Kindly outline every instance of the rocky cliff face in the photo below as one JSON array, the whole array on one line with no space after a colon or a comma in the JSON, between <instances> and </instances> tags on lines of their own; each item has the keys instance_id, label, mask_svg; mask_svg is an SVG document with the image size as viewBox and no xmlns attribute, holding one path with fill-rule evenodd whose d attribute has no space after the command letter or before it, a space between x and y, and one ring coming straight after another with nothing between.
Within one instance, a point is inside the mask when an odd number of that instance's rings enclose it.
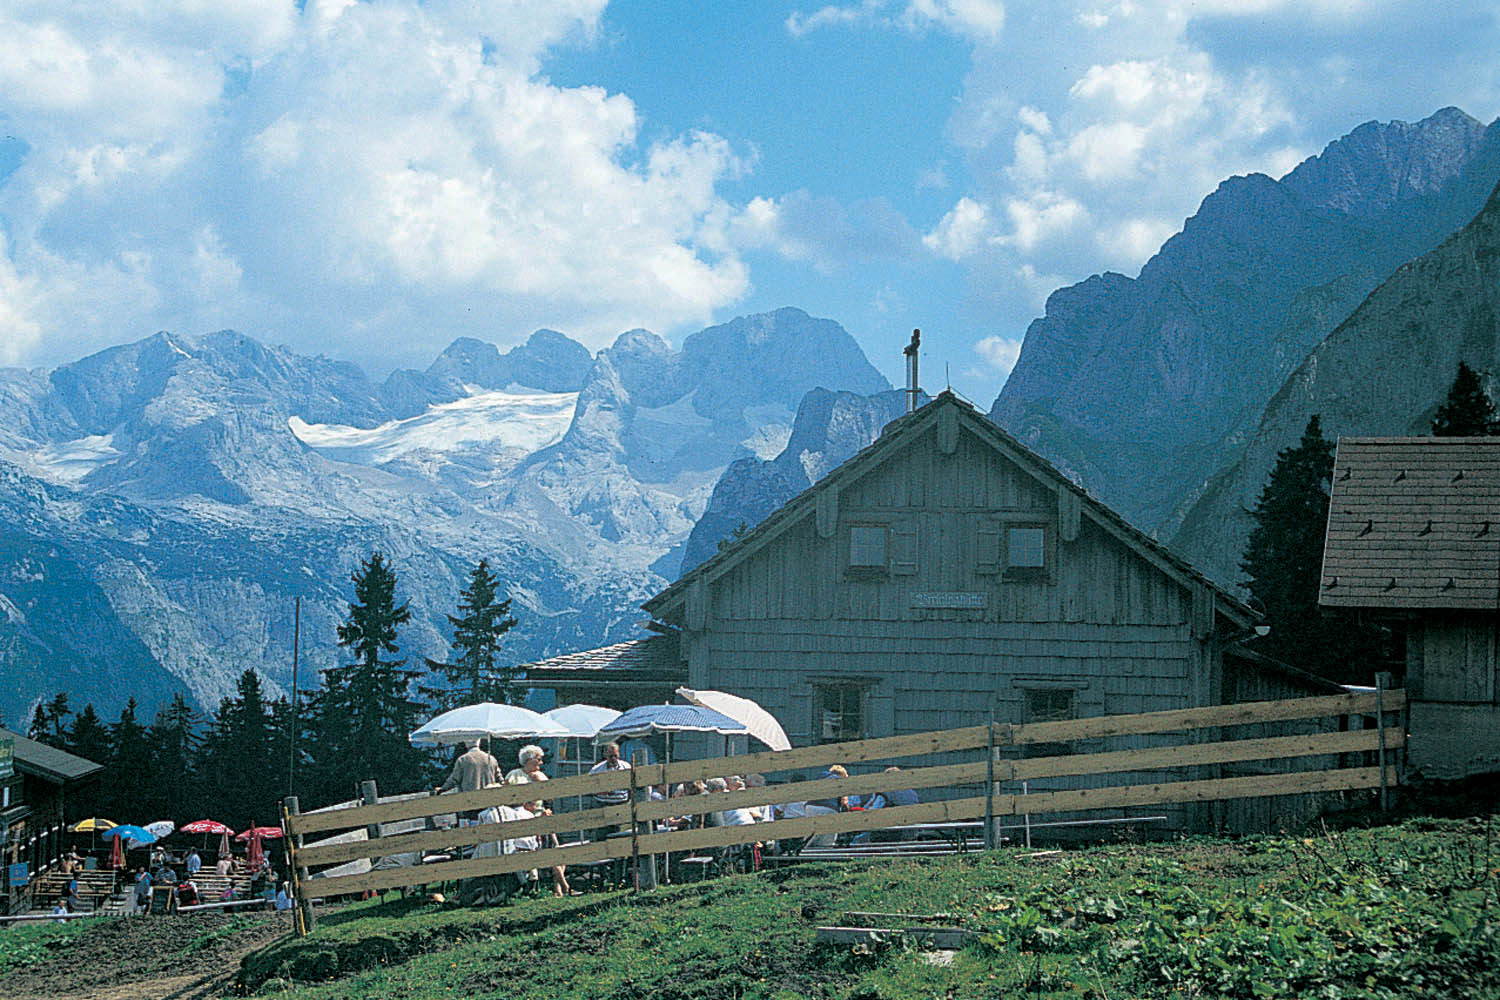
<instances>
[{"instance_id":1,"label":"rocky cliff face","mask_svg":"<svg viewBox=\"0 0 1500 1000\"><path fill-rule=\"evenodd\" d=\"M845 331L794 309L706 329L675 350L648 331L630 331L596 357L560 334L542 330L508 353L474 340L458 340L424 372L396 373L378 388L355 366L268 347L232 331L194 338L164 334L102 352L48 373L0 370L0 675L0 716L23 725L33 700L62 688L112 714L134 692L146 712L178 689L211 710L246 666L259 670L276 693L290 682L292 601L302 596L304 676L341 662L333 635L349 596L349 574L375 549L392 559L415 618L402 637L403 656L446 655L449 630L445 621L469 568L483 555L500 570L522 623L507 637L507 655L517 662L629 637L640 616L638 605L674 577L689 532L725 465L781 446L801 395L821 382L865 391L887 387Z\"/></svg>"},{"instance_id":2,"label":"rocky cliff face","mask_svg":"<svg viewBox=\"0 0 1500 1000\"><path fill-rule=\"evenodd\" d=\"M905 412L905 393L897 389L870 395L821 389L812 390L803 398L785 447L774 459L745 458L733 463L716 483L706 509L693 528L683 553L682 572L688 571L714 555L722 541L729 539L740 526L752 527L878 438L885 425Z\"/></svg>"},{"instance_id":3,"label":"rocky cliff face","mask_svg":"<svg viewBox=\"0 0 1500 1000\"><path fill-rule=\"evenodd\" d=\"M1288 377L1266 409L1238 460L1216 477L1187 515L1172 544L1204 570L1224 581L1239 579L1238 561L1251 527L1250 516L1280 450L1296 443L1312 414L1319 414L1325 435L1428 435L1433 414L1444 398L1462 360L1478 371L1493 372L1500 368L1500 190L1498 186L1474 220L1432 251L1402 267L1374 291Z\"/></svg>"},{"instance_id":4,"label":"rocky cliff face","mask_svg":"<svg viewBox=\"0 0 1500 1000\"><path fill-rule=\"evenodd\" d=\"M1427 251L1473 216L1500 175L1500 124L1487 127L1450 107L1419 123L1368 123L1278 181L1259 174L1226 180L1133 279L1117 274L1100 275L1052 294L1044 316L1029 327L1017 365L991 411L992 418L1072 475L1125 516L1145 529L1169 535L1212 476L1239 455L1271 398L1289 374L1374 287L1407 260Z\"/></svg>"}]
</instances>

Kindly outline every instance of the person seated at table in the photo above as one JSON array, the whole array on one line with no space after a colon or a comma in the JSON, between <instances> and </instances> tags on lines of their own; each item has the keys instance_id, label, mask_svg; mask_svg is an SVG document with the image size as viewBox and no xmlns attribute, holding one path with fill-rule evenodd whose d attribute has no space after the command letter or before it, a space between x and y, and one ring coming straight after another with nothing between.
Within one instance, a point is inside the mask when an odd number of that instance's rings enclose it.
<instances>
[{"instance_id":1,"label":"person seated at table","mask_svg":"<svg viewBox=\"0 0 1500 1000\"><path fill-rule=\"evenodd\" d=\"M757 822L771 822L774 817L774 811L771 803L749 807ZM764 789L767 783L763 774L753 773L744 778L746 787L753 789Z\"/></svg>"},{"instance_id":2,"label":"person seated at table","mask_svg":"<svg viewBox=\"0 0 1500 1000\"><path fill-rule=\"evenodd\" d=\"M848 797L843 795L836 795L823 799L806 801L803 814L810 817L825 815L848 810L851 806ZM848 778L848 770L841 765L833 764L817 780L835 780ZM834 846L836 835L830 834L820 834L808 838L808 845L817 847Z\"/></svg>"},{"instance_id":3,"label":"person seated at table","mask_svg":"<svg viewBox=\"0 0 1500 1000\"><path fill-rule=\"evenodd\" d=\"M192 849L188 855L186 861L186 872L190 879L200 872L202 865L202 861L196 849Z\"/></svg>"},{"instance_id":4,"label":"person seated at table","mask_svg":"<svg viewBox=\"0 0 1500 1000\"><path fill-rule=\"evenodd\" d=\"M74 850L70 851L62 860L62 870L64 874L70 875L83 870L84 862L84 858Z\"/></svg>"},{"instance_id":5,"label":"person seated at table","mask_svg":"<svg viewBox=\"0 0 1500 1000\"><path fill-rule=\"evenodd\" d=\"M163 847L158 846L152 850L150 857L150 865L153 870L159 870L167 865L167 860L166 854Z\"/></svg>"},{"instance_id":6,"label":"person seated at table","mask_svg":"<svg viewBox=\"0 0 1500 1000\"><path fill-rule=\"evenodd\" d=\"M542 768L545 752L537 745L526 745L521 748L518 754L519 767L513 769L505 775L505 779L508 783L512 778L519 776L531 782L545 781L550 780Z\"/></svg>"},{"instance_id":7,"label":"person seated at table","mask_svg":"<svg viewBox=\"0 0 1500 1000\"><path fill-rule=\"evenodd\" d=\"M200 896L198 888L193 880L189 879L177 886L177 898L179 906L190 906L197 905L200 901Z\"/></svg>"},{"instance_id":8,"label":"person seated at table","mask_svg":"<svg viewBox=\"0 0 1500 1000\"><path fill-rule=\"evenodd\" d=\"M218 859L215 868L215 874L219 876L232 876L234 872L234 860L229 856L223 856Z\"/></svg>"}]
</instances>

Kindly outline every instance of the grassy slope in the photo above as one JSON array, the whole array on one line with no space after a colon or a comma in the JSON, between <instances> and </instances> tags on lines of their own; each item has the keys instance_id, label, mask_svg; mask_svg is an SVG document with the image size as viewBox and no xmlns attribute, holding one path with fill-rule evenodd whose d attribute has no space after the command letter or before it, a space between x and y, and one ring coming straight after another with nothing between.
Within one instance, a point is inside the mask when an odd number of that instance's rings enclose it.
<instances>
[{"instance_id":1,"label":"grassy slope","mask_svg":"<svg viewBox=\"0 0 1500 1000\"><path fill-rule=\"evenodd\" d=\"M1500 854L1486 818L1462 820L1411 820L1396 826L1319 836L1103 847L1034 861L1015 851L935 860L804 867L642 894L520 901L488 911L412 901L360 904L326 916L308 939L285 938L245 958L240 980L263 993L302 997L705 998L1090 997L1500 997ZM818 947L812 942L817 925L837 923L846 910L946 913L979 936L947 965L935 965L900 947Z\"/></svg>"},{"instance_id":2,"label":"grassy slope","mask_svg":"<svg viewBox=\"0 0 1500 1000\"><path fill-rule=\"evenodd\" d=\"M1500 857L1487 820L1411 820L1398 826L1320 836L1106 847L1031 861L1015 850L965 858L797 868L763 876L731 878L629 898L522 901L494 911L422 903L364 904L327 919L309 939L282 941L246 960L243 981L268 991L295 988L296 996L627 998L1031 996L1500 997ZM951 914L980 937L944 967L896 947L816 947L815 926L839 922L845 910Z\"/></svg>"}]
</instances>

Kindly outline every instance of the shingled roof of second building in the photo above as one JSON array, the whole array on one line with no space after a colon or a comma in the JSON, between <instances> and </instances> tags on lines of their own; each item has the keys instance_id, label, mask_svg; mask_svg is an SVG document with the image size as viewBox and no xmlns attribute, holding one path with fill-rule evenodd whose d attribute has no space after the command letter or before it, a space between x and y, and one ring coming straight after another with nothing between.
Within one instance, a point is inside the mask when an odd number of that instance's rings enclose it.
<instances>
[{"instance_id":1,"label":"shingled roof of second building","mask_svg":"<svg viewBox=\"0 0 1500 1000\"><path fill-rule=\"evenodd\" d=\"M1320 603L1326 606L1394 609L1446 609L1493 610L1500 606L1500 438L1341 438L1338 442L1320 588Z\"/></svg>"}]
</instances>

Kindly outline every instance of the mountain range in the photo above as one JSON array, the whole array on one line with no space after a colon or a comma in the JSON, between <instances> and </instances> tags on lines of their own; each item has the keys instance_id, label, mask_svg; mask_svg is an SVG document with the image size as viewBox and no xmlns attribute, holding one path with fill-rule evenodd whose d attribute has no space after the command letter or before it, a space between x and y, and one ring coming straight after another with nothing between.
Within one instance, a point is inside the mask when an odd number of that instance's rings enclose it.
<instances>
[{"instance_id":1,"label":"mountain range","mask_svg":"<svg viewBox=\"0 0 1500 1000\"><path fill-rule=\"evenodd\" d=\"M359 561L378 549L394 562L414 615L401 644L407 657L446 656L449 613L469 568L483 556L500 572L521 622L506 640L506 654L522 661L632 635L640 602L674 578L689 534L723 468L739 458L780 452L802 397L822 384L865 395L890 388L839 324L786 308L709 328L684 339L680 351L645 330L628 331L596 356L563 335L544 329L508 353L467 337L453 343L424 372L398 371L378 385L352 364L304 356L228 330L196 338L162 333L49 371L0 370L0 665L0 716L23 726L35 699L65 689L111 718L132 694L147 712L177 690L211 710L246 666L259 670L274 694L290 685L293 598L302 598L304 677L341 661L334 639Z\"/></svg>"},{"instance_id":2,"label":"mountain range","mask_svg":"<svg viewBox=\"0 0 1500 1000\"><path fill-rule=\"evenodd\" d=\"M401 639L403 656L445 656L450 613L469 569L483 556L499 572L521 624L506 638L505 656L517 662L637 636L641 602L876 438L905 405L839 324L788 308L707 328L674 347L646 330L629 330L596 354L550 329L505 352L477 337L457 339L424 370L398 370L377 384L356 365L266 345L231 330L195 337L162 333L48 371L0 370L0 677L0 719L23 726L36 699L64 690L112 719L130 694L148 711L177 691L212 710L247 666L258 670L274 695L290 685L293 599L302 599L302 680L342 661L333 636L351 595L350 573L374 550L391 558L414 617ZM1498 366L1500 129L1448 108L1420 122L1364 124L1279 180L1260 175L1226 179L1134 278L1104 273L1055 292L1027 332L1019 361L990 415L1112 507L1174 545L1213 577L1233 586L1251 508L1280 449L1294 442L1313 412L1331 433L1423 433L1461 358L1485 373Z\"/></svg>"}]
</instances>

